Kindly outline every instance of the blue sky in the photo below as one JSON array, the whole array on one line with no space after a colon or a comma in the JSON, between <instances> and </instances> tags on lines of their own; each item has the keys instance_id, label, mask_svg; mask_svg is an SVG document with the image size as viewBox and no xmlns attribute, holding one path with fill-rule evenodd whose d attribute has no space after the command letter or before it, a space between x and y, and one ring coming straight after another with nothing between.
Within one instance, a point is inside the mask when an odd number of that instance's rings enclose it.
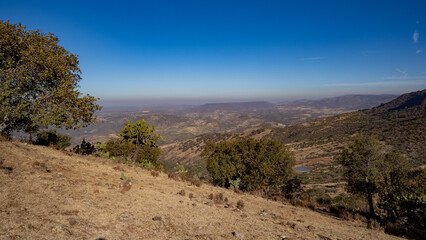
<instances>
[{"instance_id":1,"label":"blue sky","mask_svg":"<svg viewBox=\"0 0 426 240\"><path fill-rule=\"evenodd\" d=\"M265 100L276 101L288 99L327 97L348 94L377 94L390 93L397 94L426 88L426 1L266 1L223 1L219 0L209 1L153 1L38 1L0 0L0 19L23 24L30 29L40 29L45 32L52 32L60 38L60 44L70 51L78 55L82 72L81 91L106 100L123 100L139 102L162 102L174 103L193 101L226 101Z\"/></svg>"}]
</instances>

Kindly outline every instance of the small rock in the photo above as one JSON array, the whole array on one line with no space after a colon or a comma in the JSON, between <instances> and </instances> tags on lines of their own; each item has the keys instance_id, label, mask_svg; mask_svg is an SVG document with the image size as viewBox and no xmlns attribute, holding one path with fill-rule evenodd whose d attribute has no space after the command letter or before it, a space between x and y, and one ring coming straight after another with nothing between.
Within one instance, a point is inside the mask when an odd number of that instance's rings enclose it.
<instances>
[{"instance_id":1,"label":"small rock","mask_svg":"<svg viewBox=\"0 0 426 240\"><path fill-rule=\"evenodd\" d=\"M296 230L304 232L303 231L305 230L297 224L293 222L287 222L287 225Z\"/></svg>"},{"instance_id":2,"label":"small rock","mask_svg":"<svg viewBox=\"0 0 426 240\"><path fill-rule=\"evenodd\" d=\"M318 237L323 240L332 240L332 239L326 236L319 234L318 233Z\"/></svg>"},{"instance_id":3,"label":"small rock","mask_svg":"<svg viewBox=\"0 0 426 240\"><path fill-rule=\"evenodd\" d=\"M284 240L288 239L286 235L282 234L278 236L280 237L278 238L282 238L280 239Z\"/></svg>"},{"instance_id":4,"label":"small rock","mask_svg":"<svg viewBox=\"0 0 426 240\"><path fill-rule=\"evenodd\" d=\"M63 177L63 174L59 172L60 173L56 173L52 175L55 177L58 177L59 178Z\"/></svg>"},{"instance_id":5,"label":"small rock","mask_svg":"<svg viewBox=\"0 0 426 240\"><path fill-rule=\"evenodd\" d=\"M121 188L122 186L121 193L123 193L124 195L125 192L130 190L132 186L132 182L128 179L129 180L123 181L120 185Z\"/></svg>"},{"instance_id":6,"label":"small rock","mask_svg":"<svg viewBox=\"0 0 426 240\"><path fill-rule=\"evenodd\" d=\"M160 216L156 216L151 219L154 221L161 221L162 219L162 217Z\"/></svg>"},{"instance_id":7,"label":"small rock","mask_svg":"<svg viewBox=\"0 0 426 240\"><path fill-rule=\"evenodd\" d=\"M77 220L75 218L71 217L67 219L70 225L74 225L77 224Z\"/></svg>"},{"instance_id":8,"label":"small rock","mask_svg":"<svg viewBox=\"0 0 426 240\"><path fill-rule=\"evenodd\" d=\"M215 204L211 201L208 202L206 202L205 205L212 206Z\"/></svg>"},{"instance_id":9,"label":"small rock","mask_svg":"<svg viewBox=\"0 0 426 240\"><path fill-rule=\"evenodd\" d=\"M125 214L121 215L119 219L121 222L125 222L129 221L130 217L128 214Z\"/></svg>"},{"instance_id":10,"label":"small rock","mask_svg":"<svg viewBox=\"0 0 426 240\"><path fill-rule=\"evenodd\" d=\"M63 230L62 226L58 225L54 227L53 226L52 231L57 232L58 231L62 231Z\"/></svg>"},{"instance_id":11,"label":"small rock","mask_svg":"<svg viewBox=\"0 0 426 240\"><path fill-rule=\"evenodd\" d=\"M310 225L306 227L309 231L314 231L315 229L315 227L311 225Z\"/></svg>"},{"instance_id":12,"label":"small rock","mask_svg":"<svg viewBox=\"0 0 426 240\"><path fill-rule=\"evenodd\" d=\"M214 238L209 234L204 234L200 235L195 235L195 238L200 239L208 240L212 240Z\"/></svg>"},{"instance_id":13,"label":"small rock","mask_svg":"<svg viewBox=\"0 0 426 240\"><path fill-rule=\"evenodd\" d=\"M92 192L95 194L99 194L101 192L97 189L96 189Z\"/></svg>"},{"instance_id":14,"label":"small rock","mask_svg":"<svg viewBox=\"0 0 426 240\"><path fill-rule=\"evenodd\" d=\"M246 218L249 217L245 214L243 214L242 213L241 218Z\"/></svg>"},{"instance_id":15,"label":"small rock","mask_svg":"<svg viewBox=\"0 0 426 240\"><path fill-rule=\"evenodd\" d=\"M185 190L182 189L182 190L177 193L180 194L178 195L185 196Z\"/></svg>"},{"instance_id":16,"label":"small rock","mask_svg":"<svg viewBox=\"0 0 426 240\"><path fill-rule=\"evenodd\" d=\"M232 235L237 238L242 239L244 239L244 234L235 232L232 232Z\"/></svg>"}]
</instances>

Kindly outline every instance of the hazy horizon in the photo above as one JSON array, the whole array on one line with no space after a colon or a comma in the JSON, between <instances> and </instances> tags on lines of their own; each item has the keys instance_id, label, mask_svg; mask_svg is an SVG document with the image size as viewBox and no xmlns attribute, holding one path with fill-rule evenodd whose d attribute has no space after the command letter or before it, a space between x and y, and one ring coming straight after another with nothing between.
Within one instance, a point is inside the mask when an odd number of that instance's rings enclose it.
<instances>
[{"instance_id":1,"label":"hazy horizon","mask_svg":"<svg viewBox=\"0 0 426 240\"><path fill-rule=\"evenodd\" d=\"M252 1L248 0L220 1L166 1L75 1L71 4L65 1L32 1L26 0L0 1L0 20L24 24L31 30L40 29L43 33L51 32L60 38L59 44L72 53L78 55L82 72L80 85L82 93L100 97L103 101L128 102L139 101L160 104L177 104L240 101L284 101L308 98L321 98L353 94L400 94L426 88L426 42L423 37L426 32L426 2L417 0L409 1L307 1Z\"/></svg>"},{"instance_id":2,"label":"hazy horizon","mask_svg":"<svg viewBox=\"0 0 426 240\"><path fill-rule=\"evenodd\" d=\"M404 92L400 94L394 93L383 93L379 94L369 93L352 93L340 95L326 96L317 96L307 95L290 98L244 98L234 99L228 98L206 99L140 99L102 99L98 102L105 108L130 107L144 107L167 106L197 106L206 104L223 103L234 103L257 102L267 102L275 104L280 104L292 102L296 101L315 100L319 100L329 98L346 96L355 95L389 95L398 96L407 92ZM423 89L413 90L414 91L422 90Z\"/></svg>"}]
</instances>

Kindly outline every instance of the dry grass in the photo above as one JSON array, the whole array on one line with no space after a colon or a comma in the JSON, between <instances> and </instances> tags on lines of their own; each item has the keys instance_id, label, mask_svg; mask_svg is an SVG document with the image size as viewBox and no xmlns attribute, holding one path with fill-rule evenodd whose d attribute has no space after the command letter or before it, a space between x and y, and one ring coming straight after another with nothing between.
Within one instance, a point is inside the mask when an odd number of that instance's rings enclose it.
<instances>
[{"instance_id":1,"label":"dry grass","mask_svg":"<svg viewBox=\"0 0 426 240\"><path fill-rule=\"evenodd\" d=\"M165 174L159 173L157 177L152 177L150 171L109 161L105 159L64 153L50 148L14 142L0 141L0 158L3 162L0 172L0 239L195 239L209 238L214 239L230 239L235 238L232 232L244 234L245 239L280 239L281 235L296 239L319 239L320 235L335 239L399 239L376 230L366 230L364 224L356 221L345 221L306 209L271 201L248 194L238 194L232 191L207 185L197 187L186 182L172 180ZM221 197L235 203L240 200L244 203L243 212L230 204L207 204L209 195ZM122 172L131 183L126 192L120 187ZM298 222L299 228L293 228L285 224L287 221ZM176 194L182 190L188 193L189 198Z\"/></svg>"}]
</instances>

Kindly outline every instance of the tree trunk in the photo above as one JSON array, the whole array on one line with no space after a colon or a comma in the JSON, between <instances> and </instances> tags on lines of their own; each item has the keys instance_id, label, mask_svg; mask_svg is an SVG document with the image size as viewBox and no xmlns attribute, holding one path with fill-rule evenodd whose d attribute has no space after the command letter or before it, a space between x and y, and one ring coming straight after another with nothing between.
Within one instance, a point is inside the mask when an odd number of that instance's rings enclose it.
<instances>
[{"instance_id":1,"label":"tree trunk","mask_svg":"<svg viewBox=\"0 0 426 240\"><path fill-rule=\"evenodd\" d=\"M372 223L371 218L375 216L373 202L373 196L372 194L368 194L369 213L367 216L367 228L370 229L372 228Z\"/></svg>"},{"instance_id":2,"label":"tree trunk","mask_svg":"<svg viewBox=\"0 0 426 240\"><path fill-rule=\"evenodd\" d=\"M132 162L135 163L137 162L137 158L140 151L140 146L136 146L136 149L134 153L132 158Z\"/></svg>"}]
</instances>

